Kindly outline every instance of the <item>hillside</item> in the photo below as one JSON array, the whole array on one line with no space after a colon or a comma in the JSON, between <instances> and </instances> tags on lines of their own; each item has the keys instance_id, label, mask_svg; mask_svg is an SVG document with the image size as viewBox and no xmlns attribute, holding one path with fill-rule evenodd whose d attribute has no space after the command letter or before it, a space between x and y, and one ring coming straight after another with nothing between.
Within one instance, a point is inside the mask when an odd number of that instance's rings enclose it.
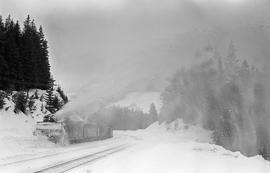
<instances>
[{"instance_id":1,"label":"hillside","mask_svg":"<svg viewBox=\"0 0 270 173\"><path fill-rule=\"evenodd\" d=\"M46 100L46 96L47 92L43 90L30 90L28 93L28 98L25 103L24 108L24 113L20 107L16 109L16 105L18 101L18 96L21 92L14 91L8 94L9 93L1 92L6 94L4 96L4 105L0 113L0 141L1 157L7 157L16 153L26 153L31 152L31 148L35 147L40 148L44 146L54 146L54 144L50 142L45 138L39 138L35 137L32 133L34 130L36 122L41 121L45 115L52 114L49 112ZM53 93L59 99L59 103L63 101L59 93L54 90Z\"/></svg>"}]
</instances>

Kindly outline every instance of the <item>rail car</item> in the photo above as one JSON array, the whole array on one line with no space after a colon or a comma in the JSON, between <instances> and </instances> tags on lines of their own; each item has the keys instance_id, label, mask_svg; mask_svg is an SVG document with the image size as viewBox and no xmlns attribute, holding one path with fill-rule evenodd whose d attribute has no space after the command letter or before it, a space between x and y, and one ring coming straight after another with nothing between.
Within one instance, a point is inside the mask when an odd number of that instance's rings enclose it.
<instances>
[{"instance_id":1,"label":"rail car","mask_svg":"<svg viewBox=\"0 0 270 173\"><path fill-rule=\"evenodd\" d=\"M106 125L102 125L95 123L86 123L79 121L77 122L75 122L67 123L65 127L68 138L70 143L76 143L92 141L106 139L106 138L110 138L113 136L112 129L110 126Z\"/></svg>"},{"instance_id":2,"label":"rail car","mask_svg":"<svg viewBox=\"0 0 270 173\"><path fill-rule=\"evenodd\" d=\"M44 136L48 137L49 140L55 143L65 144L68 143L74 143L87 142L92 141L101 140L113 137L113 134L111 126L104 124L100 124L93 122L73 121L65 122L49 121L46 120L46 122L39 122L36 124L36 128L33 134L37 136Z\"/></svg>"}]
</instances>

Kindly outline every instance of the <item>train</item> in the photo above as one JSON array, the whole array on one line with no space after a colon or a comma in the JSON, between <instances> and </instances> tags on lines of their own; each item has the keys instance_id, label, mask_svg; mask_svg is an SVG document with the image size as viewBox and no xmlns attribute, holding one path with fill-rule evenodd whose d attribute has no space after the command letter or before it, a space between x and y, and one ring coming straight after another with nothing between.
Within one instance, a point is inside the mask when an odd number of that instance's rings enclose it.
<instances>
[{"instance_id":1,"label":"train","mask_svg":"<svg viewBox=\"0 0 270 173\"><path fill-rule=\"evenodd\" d=\"M43 121L41 122L37 122L36 127L33 133L36 136L45 136L47 137L49 141L56 143L63 144L67 144L87 142L92 141L101 140L114 137L113 136L113 131L111 126L107 124L95 122L87 121L88 122L82 121L70 121L64 122L56 121L52 119L49 118L49 119L45 117Z\"/></svg>"},{"instance_id":2,"label":"train","mask_svg":"<svg viewBox=\"0 0 270 173\"><path fill-rule=\"evenodd\" d=\"M76 143L93 141L97 140L101 140L113 137L113 134L111 126L102 124L99 124L95 122L88 122L86 123L81 121L77 121L75 122L70 122L66 124L65 125L65 129L68 136L69 142L70 143Z\"/></svg>"}]
</instances>

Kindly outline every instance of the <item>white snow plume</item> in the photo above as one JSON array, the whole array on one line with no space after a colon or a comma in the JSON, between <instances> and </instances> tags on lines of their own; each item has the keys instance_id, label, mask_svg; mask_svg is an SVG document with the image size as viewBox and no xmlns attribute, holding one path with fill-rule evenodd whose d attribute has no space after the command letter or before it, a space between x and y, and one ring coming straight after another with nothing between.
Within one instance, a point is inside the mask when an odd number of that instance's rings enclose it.
<instances>
[{"instance_id":1,"label":"white snow plume","mask_svg":"<svg viewBox=\"0 0 270 173\"><path fill-rule=\"evenodd\" d=\"M232 43L229 44L228 55L218 57L216 52L212 51L213 55L207 59L188 69L182 69L176 73L170 80L170 84L166 88L162 94L164 103L161 112L160 121L165 121L169 122L181 117L186 122L192 124L201 124L207 129L214 130L214 137L216 144L220 145L227 149L234 151L239 151L248 156L253 156L259 154L265 158L270 160L270 130L269 126L270 120L269 116L270 90L269 72L256 69L246 61L240 61Z\"/></svg>"},{"instance_id":2,"label":"white snow plume","mask_svg":"<svg viewBox=\"0 0 270 173\"><path fill-rule=\"evenodd\" d=\"M56 114L60 117L71 116L88 117L92 114L100 110L105 107L121 100L126 96L127 98L124 99L125 105L135 101L139 108L143 110L149 112L150 105L153 101L155 103L157 108L161 107L158 91L162 88L164 82L158 77L150 77L144 78L140 75L135 76L132 78L129 77L129 71L124 71L123 68L119 68L109 73L104 78L104 74L100 74L90 81L88 81L80 86L76 98L68 103L63 110Z\"/></svg>"},{"instance_id":3,"label":"white snow plume","mask_svg":"<svg viewBox=\"0 0 270 173\"><path fill-rule=\"evenodd\" d=\"M68 103L64 109L56 113L56 117L61 120L65 120L67 117L69 120L80 121L84 121L91 117L91 115L97 112L103 108L104 107L104 103L102 101L98 101L98 100L96 101L79 104L75 103L77 102L72 102Z\"/></svg>"}]
</instances>

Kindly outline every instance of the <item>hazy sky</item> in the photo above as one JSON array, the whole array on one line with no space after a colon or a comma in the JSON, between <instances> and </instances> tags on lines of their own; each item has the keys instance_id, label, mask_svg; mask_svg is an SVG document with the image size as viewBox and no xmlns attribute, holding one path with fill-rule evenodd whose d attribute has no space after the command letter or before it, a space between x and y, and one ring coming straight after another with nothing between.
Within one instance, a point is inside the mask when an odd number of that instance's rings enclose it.
<instances>
[{"instance_id":1,"label":"hazy sky","mask_svg":"<svg viewBox=\"0 0 270 173\"><path fill-rule=\"evenodd\" d=\"M100 93L114 92L121 93L122 91L143 90L147 89L151 90L160 89L162 82L167 76L178 68L189 64L195 61L194 53L210 42L224 54L230 39L235 41L240 56L256 63L260 63L269 57L270 36L269 32L270 14L270 3L266 0L72 0L0 0L0 13L5 17L10 13L14 19L23 20L29 13L35 20L37 25L43 25L49 44L53 75L67 92L85 90L95 95L100 88Z\"/></svg>"}]
</instances>

